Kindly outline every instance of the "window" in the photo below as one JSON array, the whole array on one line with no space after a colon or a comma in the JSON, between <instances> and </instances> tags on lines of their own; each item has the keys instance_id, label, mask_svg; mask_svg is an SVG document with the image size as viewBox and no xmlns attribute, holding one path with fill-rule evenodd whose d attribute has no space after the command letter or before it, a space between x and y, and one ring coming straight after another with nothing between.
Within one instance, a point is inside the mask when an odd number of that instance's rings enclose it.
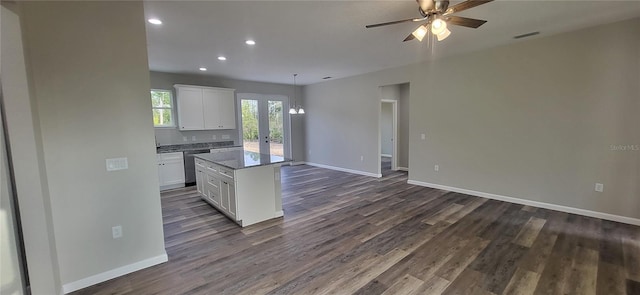
<instances>
[{"instance_id":1,"label":"window","mask_svg":"<svg viewBox=\"0 0 640 295\"><path fill-rule=\"evenodd\" d=\"M172 105L173 107L172 98L172 92L169 90L151 90L151 96L153 113L153 117L154 127L176 127L175 122L173 114Z\"/></svg>"}]
</instances>

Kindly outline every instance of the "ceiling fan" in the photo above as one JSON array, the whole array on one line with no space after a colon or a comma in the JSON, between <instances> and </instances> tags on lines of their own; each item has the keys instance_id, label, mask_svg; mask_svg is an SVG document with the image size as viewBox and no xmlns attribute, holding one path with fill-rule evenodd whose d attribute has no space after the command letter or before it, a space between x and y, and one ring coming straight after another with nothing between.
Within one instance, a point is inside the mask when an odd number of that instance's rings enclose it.
<instances>
[{"instance_id":1,"label":"ceiling fan","mask_svg":"<svg viewBox=\"0 0 640 295\"><path fill-rule=\"evenodd\" d=\"M418 10L422 17L375 24L366 26L366 28L372 28L408 22L427 22L422 24L411 34L404 39L403 42L415 39L421 41L428 32L430 27L431 32L437 37L438 41L446 39L451 33L447 28L447 24L457 25L472 28L477 28L487 22L484 20L475 19L451 15L453 14L462 11L493 1L494 0L468 0L449 7L449 0L416 0L419 6Z\"/></svg>"}]
</instances>

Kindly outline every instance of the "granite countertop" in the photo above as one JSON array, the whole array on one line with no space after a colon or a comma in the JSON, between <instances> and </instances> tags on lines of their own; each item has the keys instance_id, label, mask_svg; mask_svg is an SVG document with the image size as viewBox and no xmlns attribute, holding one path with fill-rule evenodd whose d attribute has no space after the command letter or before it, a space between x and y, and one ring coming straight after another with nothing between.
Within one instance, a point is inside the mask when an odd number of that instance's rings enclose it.
<instances>
[{"instance_id":1,"label":"granite countertop","mask_svg":"<svg viewBox=\"0 0 640 295\"><path fill-rule=\"evenodd\" d=\"M196 154L194 157L220 165L233 169L239 169L262 166L289 162L292 160L279 156L259 153L241 150L235 150L231 151L205 154Z\"/></svg>"},{"instance_id":2,"label":"granite countertop","mask_svg":"<svg viewBox=\"0 0 640 295\"><path fill-rule=\"evenodd\" d=\"M219 142L194 143L187 144L183 144L169 145L158 146L156 149L157 153L166 153L186 151L192 150L205 149L229 148L234 147L243 147L238 145L234 145L234 141L223 141Z\"/></svg>"}]
</instances>

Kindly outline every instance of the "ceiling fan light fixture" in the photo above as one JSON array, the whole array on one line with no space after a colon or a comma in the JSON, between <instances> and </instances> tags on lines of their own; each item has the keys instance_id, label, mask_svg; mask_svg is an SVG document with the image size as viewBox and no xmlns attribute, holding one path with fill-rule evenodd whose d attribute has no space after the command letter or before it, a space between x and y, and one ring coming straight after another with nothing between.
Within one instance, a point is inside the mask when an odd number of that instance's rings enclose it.
<instances>
[{"instance_id":1,"label":"ceiling fan light fixture","mask_svg":"<svg viewBox=\"0 0 640 295\"><path fill-rule=\"evenodd\" d=\"M447 30L447 26L446 22L441 19L435 19L431 24L431 32L436 36L443 33Z\"/></svg>"},{"instance_id":2,"label":"ceiling fan light fixture","mask_svg":"<svg viewBox=\"0 0 640 295\"><path fill-rule=\"evenodd\" d=\"M289 111L289 114L296 114L298 113L295 109L294 107L291 107Z\"/></svg>"},{"instance_id":3,"label":"ceiling fan light fixture","mask_svg":"<svg viewBox=\"0 0 640 295\"><path fill-rule=\"evenodd\" d=\"M441 41L445 39L451 34L450 30L449 30L445 28L445 30L441 33L437 35L436 36L438 41Z\"/></svg>"},{"instance_id":4,"label":"ceiling fan light fixture","mask_svg":"<svg viewBox=\"0 0 640 295\"><path fill-rule=\"evenodd\" d=\"M414 37L420 41L422 41L424 37L428 32L427 28L423 25L422 25L416 29L412 34Z\"/></svg>"},{"instance_id":5,"label":"ceiling fan light fixture","mask_svg":"<svg viewBox=\"0 0 640 295\"><path fill-rule=\"evenodd\" d=\"M305 112L303 108L301 106L298 111L298 114L305 114Z\"/></svg>"}]
</instances>

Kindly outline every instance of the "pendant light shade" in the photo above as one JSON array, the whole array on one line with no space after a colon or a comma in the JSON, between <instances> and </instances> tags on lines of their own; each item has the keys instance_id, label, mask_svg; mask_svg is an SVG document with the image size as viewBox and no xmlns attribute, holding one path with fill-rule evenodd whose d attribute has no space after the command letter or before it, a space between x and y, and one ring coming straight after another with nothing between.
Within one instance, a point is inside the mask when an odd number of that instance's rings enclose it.
<instances>
[{"instance_id":1,"label":"pendant light shade","mask_svg":"<svg viewBox=\"0 0 640 295\"><path fill-rule=\"evenodd\" d=\"M305 114L305 112L301 105L300 107L295 103L297 103L296 98L296 80L297 74L293 74L293 94L294 92L293 99L293 103L290 108L289 113L290 114Z\"/></svg>"}]
</instances>

